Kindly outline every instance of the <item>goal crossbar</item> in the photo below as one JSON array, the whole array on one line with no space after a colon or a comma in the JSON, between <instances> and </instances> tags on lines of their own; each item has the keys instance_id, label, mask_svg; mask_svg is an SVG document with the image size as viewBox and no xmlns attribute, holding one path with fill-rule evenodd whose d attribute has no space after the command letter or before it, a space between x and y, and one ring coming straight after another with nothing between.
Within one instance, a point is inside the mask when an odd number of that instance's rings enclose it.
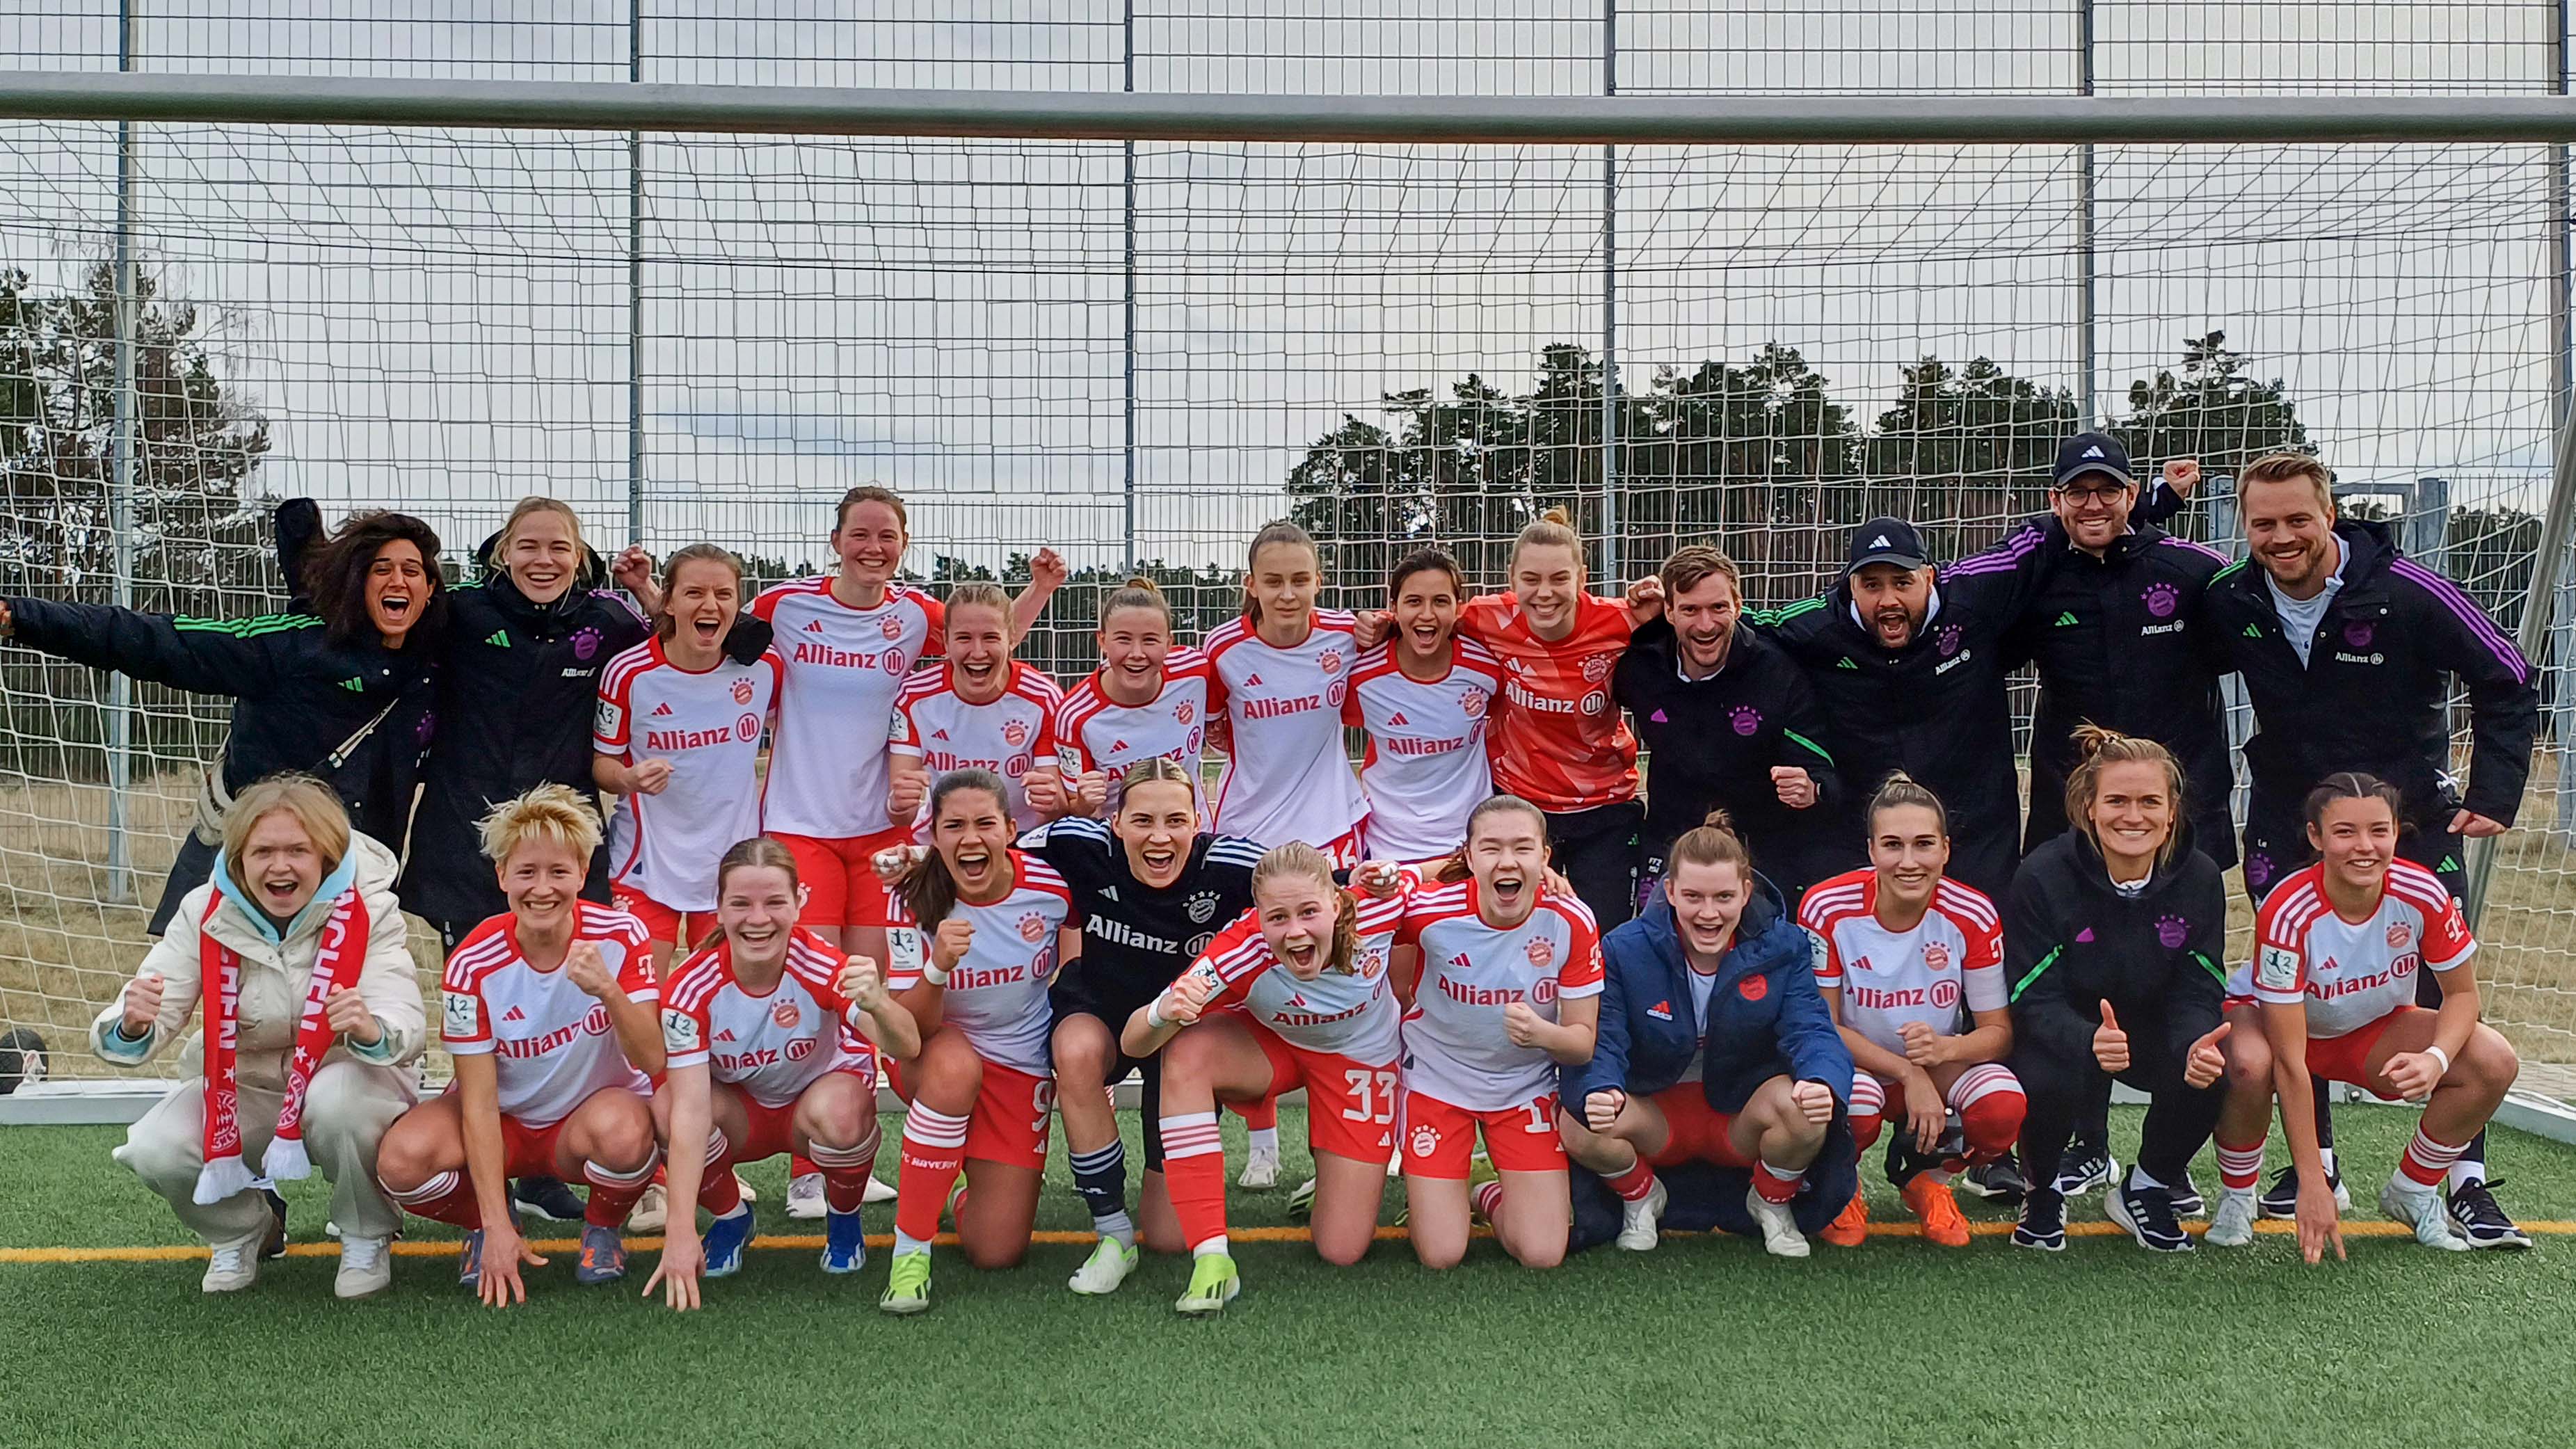
<instances>
[{"instance_id":1,"label":"goal crossbar","mask_svg":"<svg viewBox=\"0 0 2576 1449\"><path fill-rule=\"evenodd\" d=\"M2576 96L2296 96L2107 98L2072 96L1445 96L1273 95L792 87L683 84L0 71L0 120L387 126L590 131L1224 142L1552 145L1844 145L2306 143L2576 143Z\"/></svg>"}]
</instances>

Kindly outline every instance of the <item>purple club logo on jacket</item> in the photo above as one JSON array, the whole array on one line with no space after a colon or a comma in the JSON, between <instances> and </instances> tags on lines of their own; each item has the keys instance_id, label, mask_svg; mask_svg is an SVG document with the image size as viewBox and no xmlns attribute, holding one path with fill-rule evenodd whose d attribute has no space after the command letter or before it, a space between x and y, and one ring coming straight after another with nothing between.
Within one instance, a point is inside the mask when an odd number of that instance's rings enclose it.
<instances>
[{"instance_id":1,"label":"purple club logo on jacket","mask_svg":"<svg viewBox=\"0 0 2576 1449\"><path fill-rule=\"evenodd\" d=\"M1759 730L1762 718L1758 709L1750 705L1741 705L1730 711L1731 724L1735 733L1741 736L1751 736Z\"/></svg>"},{"instance_id":2,"label":"purple club logo on jacket","mask_svg":"<svg viewBox=\"0 0 2576 1449\"><path fill-rule=\"evenodd\" d=\"M2176 611L2180 601L2179 591L2172 584L2160 582L2149 586L2142 594L2142 603L2151 616L2160 619L2170 618Z\"/></svg>"},{"instance_id":3,"label":"purple club logo on jacket","mask_svg":"<svg viewBox=\"0 0 2576 1449\"><path fill-rule=\"evenodd\" d=\"M2342 636L2346 646L2356 650L2370 648L2375 632L2374 625L2368 621L2351 621L2344 626Z\"/></svg>"},{"instance_id":4,"label":"purple club logo on jacket","mask_svg":"<svg viewBox=\"0 0 2576 1449\"><path fill-rule=\"evenodd\" d=\"M602 641L602 635L597 628L585 627L574 632L569 638L577 660L588 661L597 653Z\"/></svg>"},{"instance_id":5,"label":"purple club logo on jacket","mask_svg":"<svg viewBox=\"0 0 2576 1449\"><path fill-rule=\"evenodd\" d=\"M2178 916L2167 915L2158 918L2155 924L2158 941L2168 950L2180 948L2188 938L2190 926L2187 920Z\"/></svg>"},{"instance_id":6,"label":"purple club logo on jacket","mask_svg":"<svg viewBox=\"0 0 2576 1449\"><path fill-rule=\"evenodd\" d=\"M1940 655L1945 658L1955 655L1959 650L1963 637L1963 631L1960 625L1954 623L1944 625L1936 632L1936 647Z\"/></svg>"}]
</instances>

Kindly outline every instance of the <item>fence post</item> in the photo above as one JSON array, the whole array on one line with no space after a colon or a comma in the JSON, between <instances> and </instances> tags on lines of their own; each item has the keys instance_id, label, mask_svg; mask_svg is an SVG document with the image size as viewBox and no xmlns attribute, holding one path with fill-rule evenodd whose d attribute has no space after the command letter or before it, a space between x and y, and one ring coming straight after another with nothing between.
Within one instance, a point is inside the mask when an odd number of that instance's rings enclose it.
<instances>
[{"instance_id":1,"label":"fence post","mask_svg":"<svg viewBox=\"0 0 2576 1449\"><path fill-rule=\"evenodd\" d=\"M1136 153L1134 140L1122 142L1123 240L1122 346L1123 350L1123 514L1122 533L1125 564L1131 575L1139 569L1137 506L1137 334ZM1135 87L1135 9L1133 0L1126 0L1123 17L1123 90L1132 93Z\"/></svg>"},{"instance_id":2,"label":"fence post","mask_svg":"<svg viewBox=\"0 0 2576 1449\"><path fill-rule=\"evenodd\" d=\"M2247 791L2235 779L2241 767L2243 748L2250 734L2251 716L2250 703L2239 675L2231 671L2220 680L2223 715L2231 777L2231 819L2243 820ZM2209 508L2211 545L2240 562L2246 554L2237 504L2235 476L2218 474L2208 479L2201 492Z\"/></svg>"},{"instance_id":3,"label":"fence post","mask_svg":"<svg viewBox=\"0 0 2576 1449\"><path fill-rule=\"evenodd\" d=\"M1614 588L1623 584L1618 491L1621 410L1619 404L1617 336L1617 146L1606 143L1602 150L1602 288L1603 306L1601 370L1602 402L1602 468L1601 497L1602 578ZM1616 95L1616 0L1603 0L1603 94Z\"/></svg>"},{"instance_id":4,"label":"fence post","mask_svg":"<svg viewBox=\"0 0 2576 1449\"><path fill-rule=\"evenodd\" d=\"M2082 367L2078 414L2084 427L2098 427L2103 421L2098 405L2097 382L2098 365L2095 148L2090 142L2080 145L2077 214L2079 285L2078 343ZM2077 0L2078 40L2078 95L2089 97L2096 92L2093 0Z\"/></svg>"},{"instance_id":5,"label":"fence post","mask_svg":"<svg viewBox=\"0 0 2576 1449\"><path fill-rule=\"evenodd\" d=\"M2426 476L2417 478L2403 530L2406 549L2419 563L2438 572L2448 572L2447 545L2450 508L2450 486L2446 478Z\"/></svg>"},{"instance_id":6,"label":"fence post","mask_svg":"<svg viewBox=\"0 0 2576 1449\"><path fill-rule=\"evenodd\" d=\"M136 340L139 308L133 240L134 152L133 122L118 123L117 175L118 179L114 271L116 331L110 512L114 604L130 609L134 602L136 512L134 492L139 446ZM129 811L132 763L132 683L124 671L109 672L106 733L109 796L107 803L107 900L123 903L133 892ZM134 0L119 0L119 72L132 71L134 62Z\"/></svg>"},{"instance_id":7,"label":"fence post","mask_svg":"<svg viewBox=\"0 0 2576 1449\"><path fill-rule=\"evenodd\" d=\"M644 541L644 468L645 442L642 371L643 289L643 187L641 164L643 144L640 131L628 132L629 207L628 251L628 380L627 495L628 543ZM629 15L630 45L629 84L642 82L642 0L630 0Z\"/></svg>"}]
</instances>

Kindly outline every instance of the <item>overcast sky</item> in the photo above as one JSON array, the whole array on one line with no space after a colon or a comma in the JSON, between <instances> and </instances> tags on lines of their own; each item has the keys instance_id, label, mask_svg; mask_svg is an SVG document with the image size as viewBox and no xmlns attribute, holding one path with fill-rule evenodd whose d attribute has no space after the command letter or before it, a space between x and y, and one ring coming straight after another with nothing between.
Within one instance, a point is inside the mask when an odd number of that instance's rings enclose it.
<instances>
[{"instance_id":1,"label":"overcast sky","mask_svg":"<svg viewBox=\"0 0 2576 1449\"><path fill-rule=\"evenodd\" d=\"M843 487L884 480L912 497L924 541L981 554L1048 541L1091 563L1122 553L1122 155L1114 144L661 138L644 147L648 541L659 550L701 536L808 559ZM466 545L522 492L574 498L610 541L623 539L627 472L627 145L622 135L168 127L143 133L137 237L182 292L220 310L227 370L275 423L263 488L418 508ZM1212 558L1282 507L1277 484L1311 439L1395 389L1445 387L1470 368L1517 388L1548 341L1602 341L1602 160L1598 149L1149 145L1137 157L1139 487L1145 553ZM2102 148L2097 154L2103 403L2213 327L2287 383L2331 461L2353 477L2452 476L2455 502L2527 498L2545 460L2549 239L2540 148ZM2050 385L2078 385L2076 154L2071 148L1652 149L1621 152L1619 354L1628 383L1777 340L1800 347L1864 420L1886 405L1903 362L1982 355ZM1588 94L1604 87L1600 5L1514 0L1136 0L1138 88L1222 92ZM1867 6L1842 0L1620 5L1620 90L2071 92L2079 69L2072 8L2007 0ZM2283 2L2098 6L2097 88L2105 94L2546 90L2551 4ZM645 72L652 81L1114 89L1123 83L1120 2L646 3ZM139 7L142 70L624 80L626 0L190 0ZM115 217L113 127L0 125L0 258L55 277L110 245ZM115 5L94 0L19 0L0 21L0 49L27 67L113 69Z\"/></svg>"}]
</instances>

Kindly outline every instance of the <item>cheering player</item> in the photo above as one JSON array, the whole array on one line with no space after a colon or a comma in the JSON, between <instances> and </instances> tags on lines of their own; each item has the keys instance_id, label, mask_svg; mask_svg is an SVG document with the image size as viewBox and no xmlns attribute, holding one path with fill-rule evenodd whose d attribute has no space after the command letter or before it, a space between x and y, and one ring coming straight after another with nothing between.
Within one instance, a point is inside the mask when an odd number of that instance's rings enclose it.
<instances>
[{"instance_id":1,"label":"cheering player","mask_svg":"<svg viewBox=\"0 0 2576 1449\"><path fill-rule=\"evenodd\" d=\"M787 1152L804 1154L823 1172L827 1209L823 1272L854 1274L866 1259L860 1209L879 1141L875 1095L878 1052L902 1061L918 1055L920 1032L907 1009L888 995L876 962L849 956L795 924L801 890L792 853L775 840L756 836L732 846L718 866L718 938L679 966L664 988L662 1017L667 1077L651 1101L658 1131L667 1145L669 1187L676 1201L706 1207L714 1219L702 1243L692 1210L671 1215L662 1259L643 1291L648 1298L659 1285L670 1307L681 1311L699 1306L699 1279L736 1273L755 1224L733 1175L734 1165Z\"/></svg>"},{"instance_id":2,"label":"cheering player","mask_svg":"<svg viewBox=\"0 0 2576 1449\"><path fill-rule=\"evenodd\" d=\"M1218 1312L1241 1291L1226 1235L1225 1187L1215 1108L1219 1096L1249 1101L1302 1087L1308 1092L1310 1146L1317 1174L1311 1231L1318 1254L1336 1266L1357 1262L1373 1239L1397 1110L1399 1006L1389 983L1392 940L1406 908L1400 898L1358 900L1334 882L1331 862L1313 846L1295 841L1264 854L1253 873L1253 905L1207 945L1190 971L1134 1013L1123 1029L1121 1048L1131 1056L1162 1059L1166 1075L1160 1123L1173 1206L1194 1261L1190 1284L1175 1306L1183 1315Z\"/></svg>"},{"instance_id":3,"label":"cheering player","mask_svg":"<svg viewBox=\"0 0 2576 1449\"><path fill-rule=\"evenodd\" d=\"M2467 1250L2441 1202L2440 1187L2466 1145L2483 1130L2519 1073L2517 1055L2501 1034L2480 1022L2480 993L2470 959L2477 948L2454 899L2433 872L2397 854L2404 797L2397 787L2365 774L2329 775L2306 799L2307 846L2322 858L2276 884L2257 914L2254 960L2230 983L2236 1026L2226 1043L2232 1088L2219 1131L2223 1191L2210 1238L2224 1246L2250 1237L2250 1198L2270 1105L2261 1088L2266 1066L2279 1099L2298 1183L2296 1219L2303 1257L2315 1264L2328 1240L2342 1257L2337 1200L2326 1176L2309 1103L2311 1076L2362 1086L2384 1098L2426 1101L2417 1132L2379 1197L2381 1212L2413 1229L2417 1242L2445 1250ZM2440 975L2439 1008L2418 1006L2414 978L2420 969Z\"/></svg>"},{"instance_id":4,"label":"cheering player","mask_svg":"<svg viewBox=\"0 0 2576 1449\"><path fill-rule=\"evenodd\" d=\"M1345 752L1341 712L1356 654L1351 614L1315 607L1322 574L1313 538L1294 523L1276 522L1259 531L1249 548L1244 613L1209 633L1204 646L1211 663L1210 706L1224 719L1227 761L1213 805L1216 829L1266 846L1301 840L1325 850L1340 869L1359 863L1359 826L1368 808Z\"/></svg>"},{"instance_id":5,"label":"cheering player","mask_svg":"<svg viewBox=\"0 0 2576 1449\"><path fill-rule=\"evenodd\" d=\"M946 602L947 661L908 676L897 696L889 732L891 781L886 809L890 821L914 822L924 800L946 773L963 769L982 769L1004 779L1010 816L1018 829L1026 830L1064 810L1054 727L1062 692L1047 674L1013 658L1008 600L996 584L973 582L956 587Z\"/></svg>"},{"instance_id":6,"label":"cheering player","mask_svg":"<svg viewBox=\"0 0 2576 1449\"><path fill-rule=\"evenodd\" d=\"M1364 730L1367 746L1359 777L1369 805L1365 855L1376 861L1427 863L1450 855L1464 837L1466 818L1493 790L1485 740L1492 699L1502 685L1501 665L1489 651L1455 633L1465 591L1457 563L1446 551L1428 547L1398 562L1389 578L1390 634L1359 655L1343 705L1344 724Z\"/></svg>"},{"instance_id":7,"label":"cheering player","mask_svg":"<svg viewBox=\"0 0 2576 1449\"><path fill-rule=\"evenodd\" d=\"M494 860L510 911L475 928L446 963L442 1039L454 1061L455 1087L402 1115L382 1139L377 1170L389 1196L415 1214L467 1228L459 1281L496 1307L526 1298L520 1266L547 1262L521 1240L506 1198L513 1175L583 1176L590 1184L577 1280L588 1285L621 1278L627 1255L617 1230L653 1176L656 1156L647 1078L665 1065L647 931L635 917L578 896L600 836L596 813L573 790L548 783L499 806L483 822L485 853Z\"/></svg>"},{"instance_id":8,"label":"cheering player","mask_svg":"<svg viewBox=\"0 0 2576 1449\"><path fill-rule=\"evenodd\" d=\"M1068 887L1052 868L1015 850L1004 782L990 771L970 767L945 774L930 794L931 852L908 867L899 884L903 905L929 934L921 964L897 968L888 981L924 1034L920 1057L896 1070L896 1085L909 1103L899 1176L895 1241L883 1311L916 1314L929 1307L930 1241L961 1169L971 1189L956 1205L958 1237L969 1261L982 1269L1011 1266L1024 1255L1034 1219L1055 1097L1048 1052L1052 1016L1048 990L1074 920Z\"/></svg>"},{"instance_id":9,"label":"cheering player","mask_svg":"<svg viewBox=\"0 0 2576 1449\"><path fill-rule=\"evenodd\" d=\"M675 552L664 572L664 606L653 638L619 656L600 676L592 777L600 788L621 797L610 834L616 904L646 926L656 966L666 966L676 946L709 924L715 901L715 868L728 843L758 833L762 799L757 757L784 667L774 649L743 665L723 652L737 614L742 570L739 558L714 545L699 543Z\"/></svg>"},{"instance_id":10,"label":"cheering player","mask_svg":"<svg viewBox=\"0 0 2576 1449\"><path fill-rule=\"evenodd\" d=\"M1883 1130L1889 1090L1899 1092L1905 1119L1891 1145L1888 1174L1929 1240L1944 1247L1966 1247L1970 1235L1947 1182L1963 1165L1992 1159L2014 1147L2027 1108L2021 1084L2003 1061L2012 1046L2012 1030L1999 914L1988 896L1944 876L1951 845L1943 805L1930 791L1899 774L1884 783L1866 809L1872 867L1835 876L1808 891L1799 921L1816 938L1816 980L1856 1066L1850 1097L1854 1144L1864 1151ZM1837 1246L1857 1246L1866 1233L1866 1200L1858 1193L1823 1236ZM1945 1142L1952 1112L1959 1115L1961 1142Z\"/></svg>"},{"instance_id":11,"label":"cheering player","mask_svg":"<svg viewBox=\"0 0 2576 1449\"><path fill-rule=\"evenodd\" d=\"M1114 819L1124 773L1143 760L1159 757L1180 764L1193 781L1203 752L1209 716L1209 663L1202 651L1175 644L1170 606L1152 580L1138 576L1104 596L1096 639L1103 663L1066 695L1057 716L1056 741L1071 814ZM1212 828L1212 814L1202 807L1200 829Z\"/></svg>"},{"instance_id":12,"label":"cheering player","mask_svg":"<svg viewBox=\"0 0 2576 1449\"><path fill-rule=\"evenodd\" d=\"M1495 796L1475 808L1464 844L1439 873L1444 885L1411 895L1396 941L1420 949L1421 979L1404 1020L1404 1102L1400 1140L1408 1192L1409 1228L1418 1257L1427 1267L1448 1268L1464 1258L1472 1208L1491 1222L1504 1248L1527 1267L1552 1268L1564 1258L1570 1224L1567 1160L1556 1124L1555 1067L1588 1061L1594 1046L1604 969L1593 919L1582 901L1545 891L1548 820L1536 806L1512 796ZM1500 1180L1468 1190L1471 1155L1479 1131Z\"/></svg>"}]
</instances>

